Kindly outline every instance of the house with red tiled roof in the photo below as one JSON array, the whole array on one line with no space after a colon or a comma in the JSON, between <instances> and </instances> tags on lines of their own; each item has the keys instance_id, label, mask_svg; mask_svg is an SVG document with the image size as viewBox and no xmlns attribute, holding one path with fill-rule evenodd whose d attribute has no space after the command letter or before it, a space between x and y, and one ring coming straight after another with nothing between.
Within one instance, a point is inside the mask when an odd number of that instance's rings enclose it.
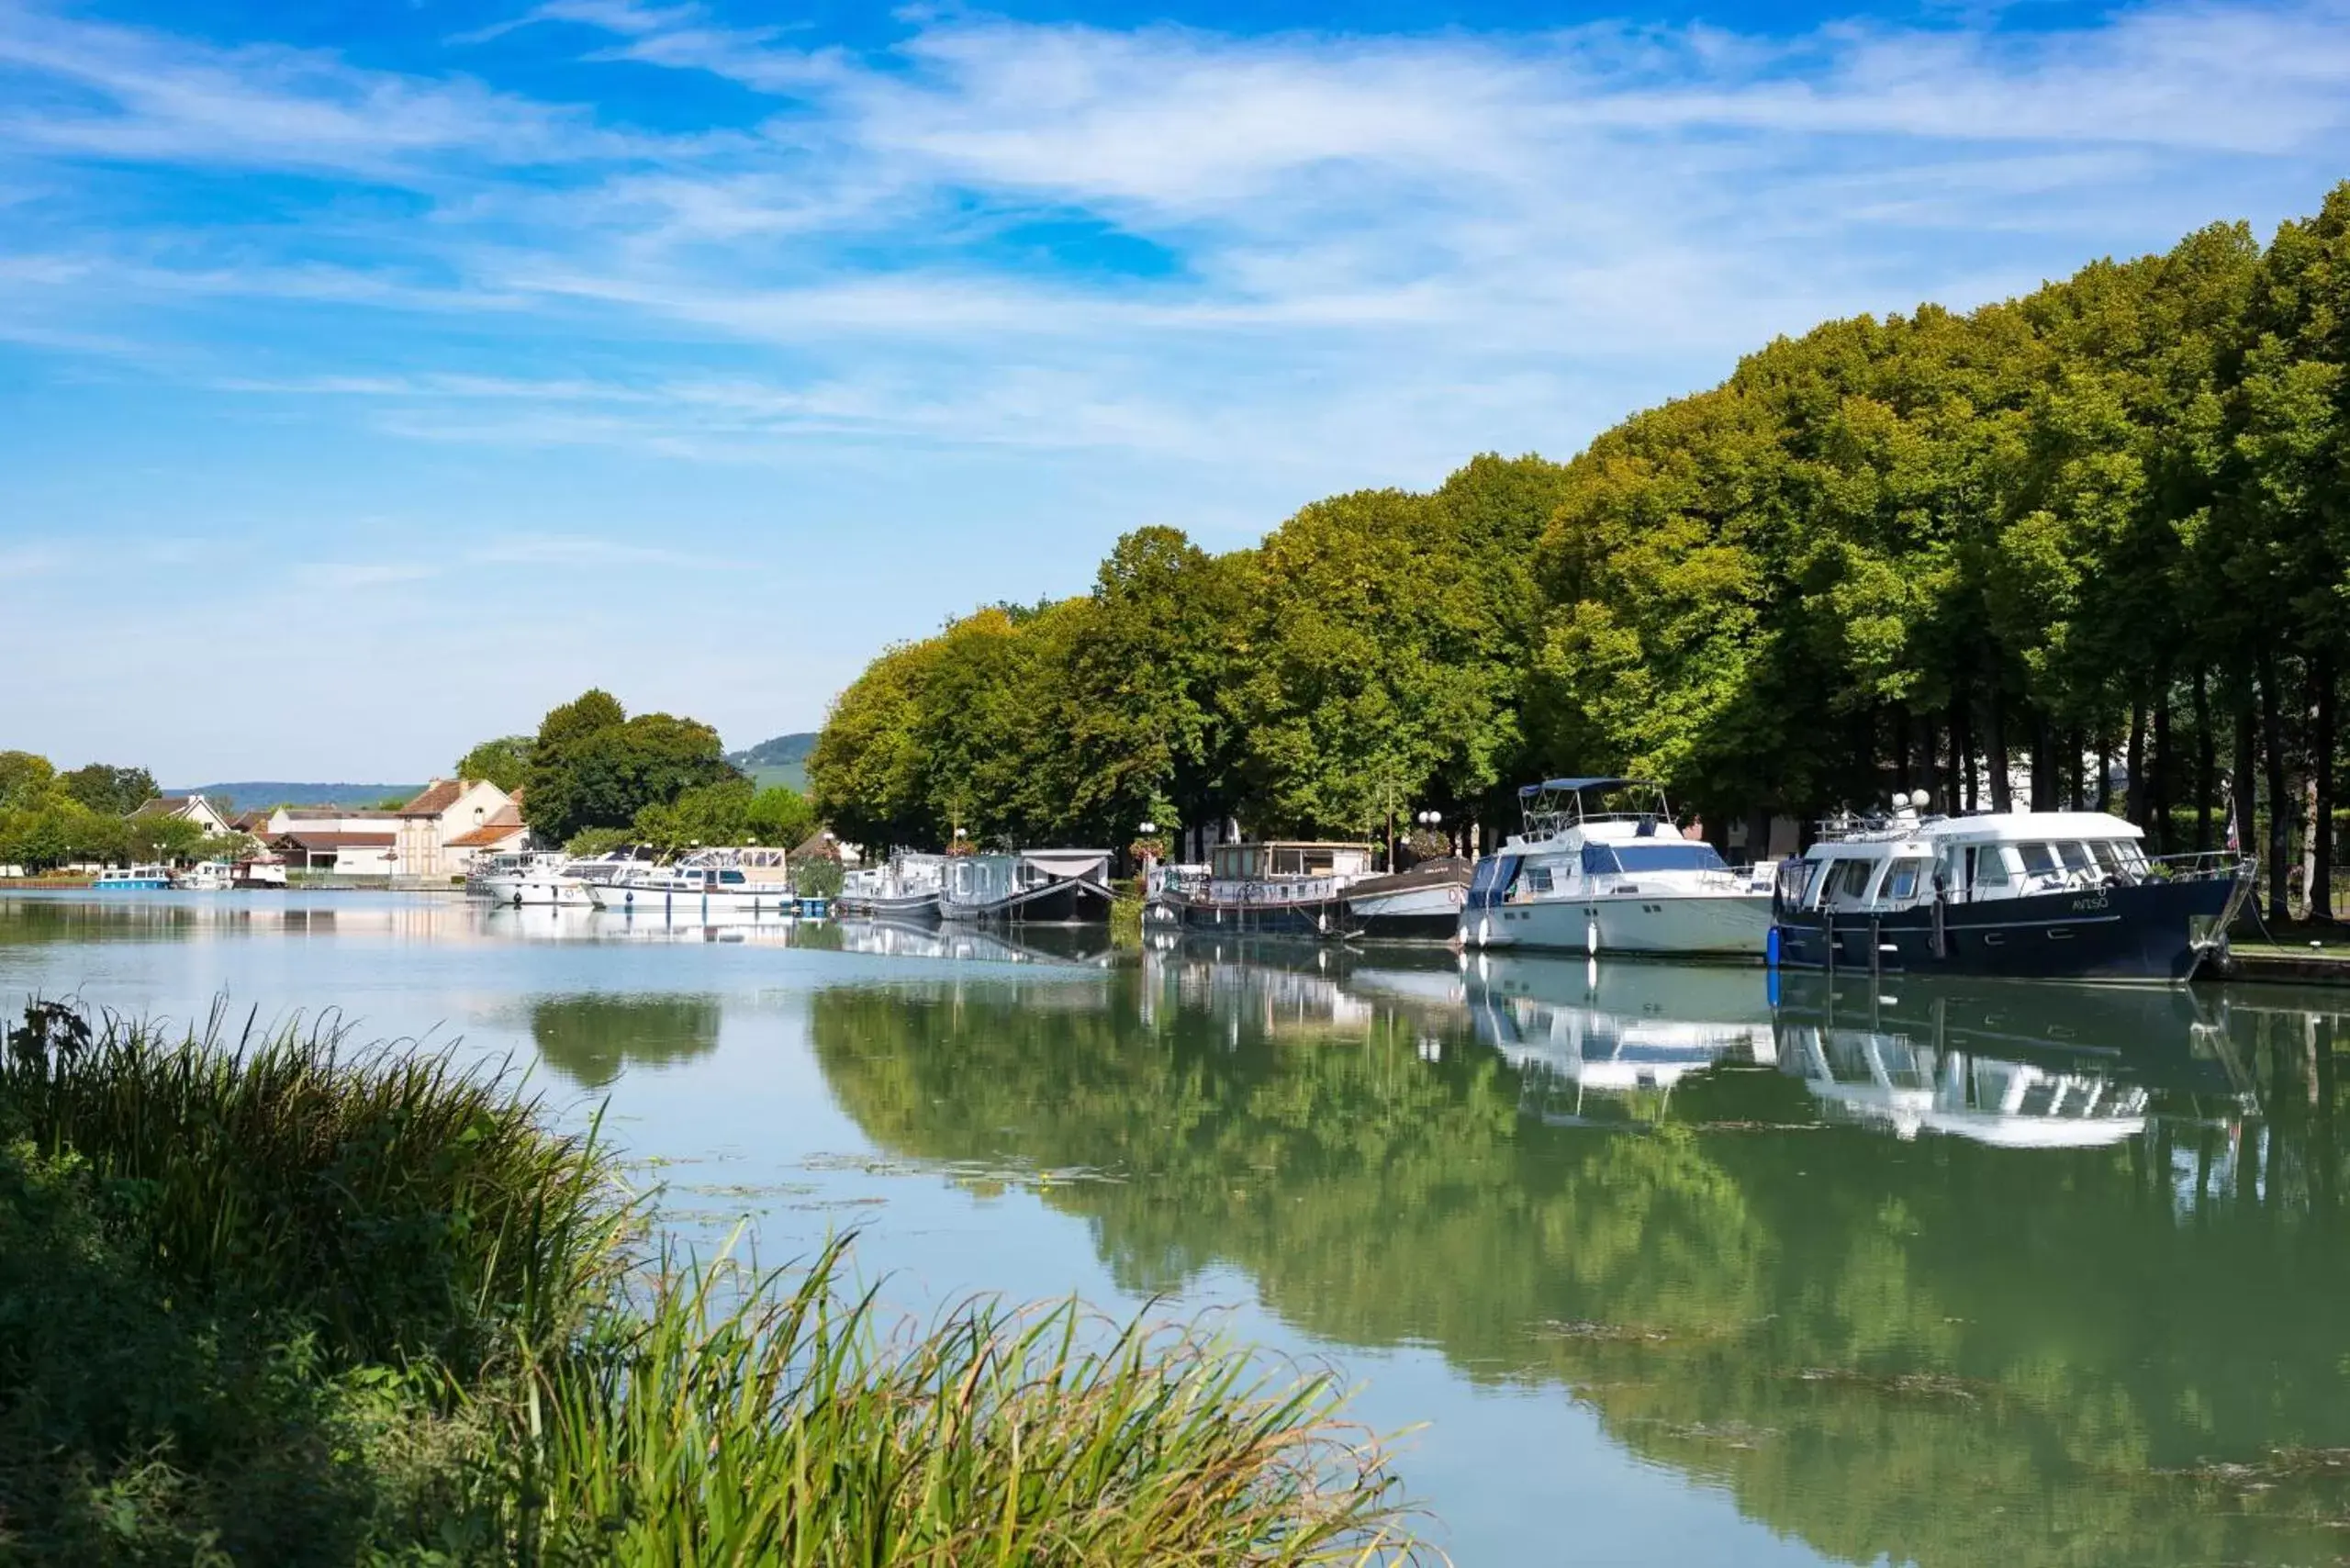
<instances>
[{"instance_id":1,"label":"house with red tiled roof","mask_svg":"<svg viewBox=\"0 0 2350 1568\"><path fill-rule=\"evenodd\" d=\"M462 876L477 854L519 846L528 834L520 820L519 800L486 780L436 778L397 812L396 874L405 877L447 879Z\"/></svg>"}]
</instances>

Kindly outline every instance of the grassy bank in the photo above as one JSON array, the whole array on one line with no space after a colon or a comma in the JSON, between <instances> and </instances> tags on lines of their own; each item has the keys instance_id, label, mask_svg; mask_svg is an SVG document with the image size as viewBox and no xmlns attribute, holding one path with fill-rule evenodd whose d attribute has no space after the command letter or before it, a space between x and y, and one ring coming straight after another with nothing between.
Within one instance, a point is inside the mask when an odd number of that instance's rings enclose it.
<instances>
[{"instance_id":1,"label":"grassy bank","mask_svg":"<svg viewBox=\"0 0 2350 1568\"><path fill-rule=\"evenodd\" d=\"M34 1005L8 1033L0 1064L0 1560L26 1562L1070 1564L1398 1561L1414 1555L1382 1450L1348 1425L1326 1382L1268 1376L1239 1350L1193 1329L1101 1325L1074 1305L1025 1311L974 1301L920 1327L896 1323L847 1280L841 1247L778 1273L682 1266L656 1253L597 1139L559 1131L510 1078L470 1076L443 1057L356 1049L330 1030L228 1037L220 1020L185 1039L65 1007Z\"/></svg>"}]
</instances>

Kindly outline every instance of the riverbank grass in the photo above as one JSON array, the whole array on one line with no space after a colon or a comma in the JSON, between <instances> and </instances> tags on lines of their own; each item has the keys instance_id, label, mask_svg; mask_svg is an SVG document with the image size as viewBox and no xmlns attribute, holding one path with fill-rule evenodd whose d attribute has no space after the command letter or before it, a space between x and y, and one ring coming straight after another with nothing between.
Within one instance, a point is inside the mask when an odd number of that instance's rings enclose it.
<instances>
[{"instance_id":1,"label":"riverbank grass","mask_svg":"<svg viewBox=\"0 0 2350 1568\"><path fill-rule=\"evenodd\" d=\"M1328 1381L1271 1373L1237 1348L1192 1328L1105 1326L1073 1304L1024 1311L974 1299L916 1329L851 1287L844 1244L791 1271L682 1264L657 1257L596 1132L561 1132L511 1075L464 1072L448 1055L353 1048L335 1028L229 1034L220 1016L185 1038L67 1006L35 1004L8 1033L0 1064L0 1558L30 1562L466 1562L1054 1564L1393 1562L1416 1556L1382 1448L1348 1425Z\"/></svg>"}]
</instances>

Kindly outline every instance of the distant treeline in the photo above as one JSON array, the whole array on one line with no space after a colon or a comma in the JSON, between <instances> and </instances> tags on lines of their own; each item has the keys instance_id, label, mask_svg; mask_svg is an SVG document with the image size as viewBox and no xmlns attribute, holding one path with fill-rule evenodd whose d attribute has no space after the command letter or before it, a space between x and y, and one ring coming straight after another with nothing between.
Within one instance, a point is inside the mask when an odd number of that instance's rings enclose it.
<instances>
[{"instance_id":1,"label":"distant treeline","mask_svg":"<svg viewBox=\"0 0 2350 1568\"><path fill-rule=\"evenodd\" d=\"M1145 820L1191 824L1231 816L1254 832L1363 834L1395 809L1506 822L1515 783L1565 769L1654 775L1718 829L1735 816L1816 812L1922 787L1946 804L2007 806L2012 773L2036 806L2103 803L2105 755L2128 763L2126 809L2166 851L2216 844L2231 776L2248 823L2256 778L2269 811L2272 896L2280 896L2291 823L2312 821L2319 913L2330 862L2336 700L2350 617L2350 183L2262 246L2244 223L2212 225L2162 255L2095 263L2024 297L1974 310L1838 320L1748 356L1722 386L1630 417L1568 463L1480 456L1430 494L1366 491L1310 504L1251 549L1211 556L1169 528L1144 528L1120 540L1085 598L987 609L878 657L836 703L809 764L818 806L848 837L935 846L957 825L978 837L1126 843Z\"/></svg>"}]
</instances>

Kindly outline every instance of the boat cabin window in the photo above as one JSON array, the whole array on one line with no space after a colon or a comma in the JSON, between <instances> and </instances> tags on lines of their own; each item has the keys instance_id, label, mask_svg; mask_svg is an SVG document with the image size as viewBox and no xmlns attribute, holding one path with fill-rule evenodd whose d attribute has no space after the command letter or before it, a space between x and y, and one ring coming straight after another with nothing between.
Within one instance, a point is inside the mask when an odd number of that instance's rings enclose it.
<instances>
[{"instance_id":1,"label":"boat cabin window","mask_svg":"<svg viewBox=\"0 0 2350 1568\"><path fill-rule=\"evenodd\" d=\"M1701 841L1662 841L1617 846L1614 852L1619 868L1627 872L1688 870L1706 871L1726 871L1729 868L1711 846Z\"/></svg>"},{"instance_id":2,"label":"boat cabin window","mask_svg":"<svg viewBox=\"0 0 2350 1568\"><path fill-rule=\"evenodd\" d=\"M1921 887L1930 887L1930 861L1922 857L1907 857L1891 861L1879 899L1886 901L1907 902L1918 899Z\"/></svg>"},{"instance_id":3,"label":"boat cabin window","mask_svg":"<svg viewBox=\"0 0 2350 1568\"><path fill-rule=\"evenodd\" d=\"M2020 858L2023 872L2026 878L2057 874L2060 863L2050 845L2031 842L2016 846Z\"/></svg>"},{"instance_id":4,"label":"boat cabin window","mask_svg":"<svg viewBox=\"0 0 2350 1568\"><path fill-rule=\"evenodd\" d=\"M2087 846L2098 868L2109 877L2126 883L2136 881L2144 863L2136 846L2126 841L2093 840Z\"/></svg>"},{"instance_id":5,"label":"boat cabin window","mask_svg":"<svg viewBox=\"0 0 2350 1568\"><path fill-rule=\"evenodd\" d=\"M1524 878L1528 890L1536 893L1549 893L1553 890L1551 870L1549 866L1534 866L1527 868Z\"/></svg>"},{"instance_id":6,"label":"boat cabin window","mask_svg":"<svg viewBox=\"0 0 2350 1568\"><path fill-rule=\"evenodd\" d=\"M744 874L739 870L723 870L719 875L720 882L726 884L744 884L746 879Z\"/></svg>"},{"instance_id":7,"label":"boat cabin window","mask_svg":"<svg viewBox=\"0 0 2350 1568\"><path fill-rule=\"evenodd\" d=\"M1848 907L1863 902L1879 862L1871 858L1844 858L1824 863L1818 883L1819 904Z\"/></svg>"},{"instance_id":8,"label":"boat cabin window","mask_svg":"<svg viewBox=\"0 0 2350 1568\"><path fill-rule=\"evenodd\" d=\"M1970 886L1976 889L2006 890L2011 882L2007 855L2001 846L1986 845L1967 849L1970 874L1968 880Z\"/></svg>"},{"instance_id":9,"label":"boat cabin window","mask_svg":"<svg viewBox=\"0 0 2350 1568\"><path fill-rule=\"evenodd\" d=\"M2065 869L2073 872L2087 873L2093 869L2090 857L2085 845L2076 842L2065 842L2055 846Z\"/></svg>"}]
</instances>

